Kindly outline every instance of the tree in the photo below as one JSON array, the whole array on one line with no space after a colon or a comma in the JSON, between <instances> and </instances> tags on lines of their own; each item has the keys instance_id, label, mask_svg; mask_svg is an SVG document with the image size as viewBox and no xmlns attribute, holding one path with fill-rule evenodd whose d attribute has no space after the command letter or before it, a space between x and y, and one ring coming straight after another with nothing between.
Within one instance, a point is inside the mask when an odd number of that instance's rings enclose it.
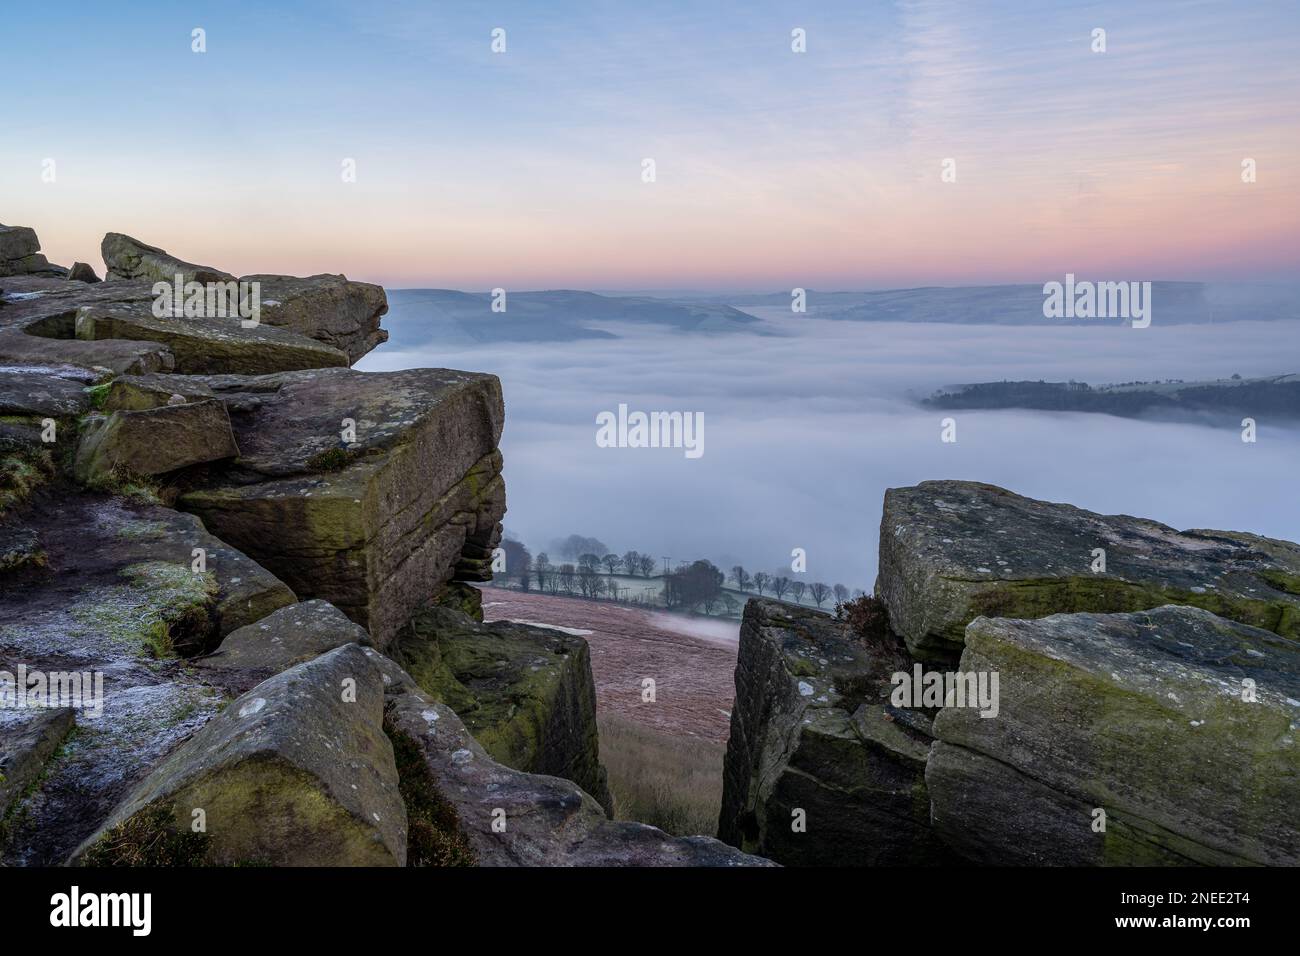
<instances>
[{"instance_id":1,"label":"tree","mask_svg":"<svg viewBox=\"0 0 1300 956\"><path fill-rule=\"evenodd\" d=\"M760 596L763 596L764 591L772 580L772 576L765 572L755 572L752 579L754 586Z\"/></svg>"},{"instance_id":2,"label":"tree","mask_svg":"<svg viewBox=\"0 0 1300 956\"><path fill-rule=\"evenodd\" d=\"M640 556L639 562L642 575L647 578L651 577L656 567L656 563L654 557L648 554L644 554Z\"/></svg>"},{"instance_id":3,"label":"tree","mask_svg":"<svg viewBox=\"0 0 1300 956\"><path fill-rule=\"evenodd\" d=\"M641 555L636 550L628 550L622 557L622 564L626 572L630 577L638 574Z\"/></svg>"},{"instance_id":4,"label":"tree","mask_svg":"<svg viewBox=\"0 0 1300 956\"><path fill-rule=\"evenodd\" d=\"M790 588L795 601L801 604L803 595L806 589L806 584L802 581L797 579L791 582Z\"/></svg>"},{"instance_id":5,"label":"tree","mask_svg":"<svg viewBox=\"0 0 1300 956\"><path fill-rule=\"evenodd\" d=\"M849 589L842 584L837 583L833 587L836 602L842 604L849 598Z\"/></svg>"},{"instance_id":6,"label":"tree","mask_svg":"<svg viewBox=\"0 0 1300 956\"><path fill-rule=\"evenodd\" d=\"M830 587L821 582L815 582L810 585L810 595L817 605L819 609L830 596L832 592Z\"/></svg>"},{"instance_id":7,"label":"tree","mask_svg":"<svg viewBox=\"0 0 1300 956\"><path fill-rule=\"evenodd\" d=\"M771 585L773 592L779 601L782 599L791 586L792 583L788 577L782 576L774 576L771 581Z\"/></svg>"},{"instance_id":8,"label":"tree","mask_svg":"<svg viewBox=\"0 0 1300 956\"><path fill-rule=\"evenodd\" d=\"M544 592L550 586L553 573L553 567L546 552L540 552L533 563L533 571L537 581L538 589Z\"/></svg>"},{"instance_id":9,"label":"tree","mask_svg":"<svg viewBox=\"0 0 1300 956\"><path fill-rule=\"evenodd\" d=\"M612 577L622 565L622 559L616 554L610 553L605 555L600 559L608 574Z\"/></svg>"},{"instance_id":10,"label":"tree","mask_svg":"<svg viewBox=\"0 0 1300 956\"><path fill-rule=\"evenodd\" d=\"M605 544L593 537L586 537L572 533L567 538L553 542L552 549L561 557L575 559L585 553L604 554L610 550Z\"/></svg>"},{"instance_id":11,"label":"tree","mask_svg":"<svg viewBox=\"0 0 1300 956\"><path fill-rule=\"evenodd\" d=\"M500 545L505 554L505 567L501 577L506 580L513 578L522 580L527 577L532 559L528 549L519 541L509 538L503 538Z\"/></svg>"},{"instance_id":12,"label":"tree","mask_svg":"<svg viewBox=\"0 0 1300 956\"><path fill-rule=\"evenodd\" d=\"M578 569L592 573L598 573L601 565L601 559L596 553L585 553L579 556L577 563Z\"/></svg>"},{"instance_id":13,"label":"tree","mask_svg":"<svg viewBox=\"0 0 1300 956\"><path fill-rule=\"evenodd\" d=\"M557 574L560 589L567 595L573 595L576 585L576 570L574 565L570 563L565 563L560 566Z\"/></svg>"},{"instance_id":14,"label":"tree","mask_svg":"<svg viewBox=\"0 0 1300 956\"><path fill-rule=\"evenodd\" d=\"M732 577L736 584L738 589L742 591L748 590L752 583L749 575L741 565L733 566L732 573Z\"/></svg>"},{"instance_id":15,"label":"tree","mask_svg":"<svg viewBox=\"0 0 1300 956\"><path fill-rule=\"evenodd\" d=\"M707 560L701 559L690 564L679 566L678 570L667 575L664 584L664 600L668 607L692 608L704 602L715 602L720 594L725 578L723 572Z\"/></svg>"}]
</instances>

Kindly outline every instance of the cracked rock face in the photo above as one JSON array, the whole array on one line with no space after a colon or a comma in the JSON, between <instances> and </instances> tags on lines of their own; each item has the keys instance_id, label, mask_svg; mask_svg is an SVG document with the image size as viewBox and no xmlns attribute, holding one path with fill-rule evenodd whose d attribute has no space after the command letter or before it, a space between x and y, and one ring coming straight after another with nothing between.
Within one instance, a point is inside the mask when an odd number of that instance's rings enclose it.
<instances>
[{"instance_id":1,"label":"cracked rock face","mask_svg":"<svg viewBox=\"0 0 1300 956\"><path fill-rule=\"evenodd\" d=\"M328 600L369 631L377 647L384 649L413 613L447 581L488 579L491 551L499 539L505 500L498 444L504 413L497 377L432 368L374 374L330 369L265 376L204 377L197 379L227 405L241 455L231 465L179 499L179 506L198 515L210 530L250 554L303 596Z\"/></svg>"},{"instance_id":2,"label":"cracked rock face","mask_svg":"<svg viewBox=\"0 0 1300 956\"><path fill-rule=\"evenodd\" d=\"M1000 673L1000 708L996 719L982 718L971 709L944 708L933 723L937 742L926 769L935 829L973 862L1041 865L1296 865L1300 860L1300 740L1300 643L1190 607L1170 606L1129 614L1058 614L1035 620L978 619L968 627L961 670ZM1104 830L1097 829L1098 811L1104 811Z\"/></svg>"},{"instance_id":3,"label":"cracked rock face","mask_svg":"<svg viewBox=\"0 0 1300 956\"><path fill-rule=\"evenodd\" d=\"M966 625L978 615L1027 618L1074 611L1129 612L1172 603L1202 607L1222 617L1300 638L1300 545L1246 534L1203 530L1180 531L1147 519L1101 515L1068 505L1032 500L992 485L961 481L927 481L915 486L887 490L881 526L879 574L875 593L888 607L891 625L918 658L952 662L962 650ZM1092 571L1099 549L1105 552L1105 571Z\"/></svg>"},{"instance_id":4,"label":"cracked rock face","mask_svg":"<svg viewBox=\"0 0 1300 956\"><path fill-rule=\"evenodd\" d=\"M930 830L924 766L932 739L929 714L890 706L890 675L913 665L893 635L865 640L826 614L759 599L750 599L745 606L736 672L736 697L724 767L724 792L718 832L722 840L785 865L934 865L954 859ZM803 830L794 828L798 812Z\"/></svg>"}]
</instances>

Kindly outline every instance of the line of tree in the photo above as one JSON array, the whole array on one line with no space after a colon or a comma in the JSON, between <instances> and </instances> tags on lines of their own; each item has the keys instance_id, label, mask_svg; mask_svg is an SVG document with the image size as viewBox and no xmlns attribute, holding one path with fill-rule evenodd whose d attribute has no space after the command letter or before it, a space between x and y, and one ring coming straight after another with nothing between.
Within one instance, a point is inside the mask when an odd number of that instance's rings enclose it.
<instances>
[{"instance_id":1,"label":"line of tree","mask_svg":"<svg viewBox=\"0 0 1300 956\"><path fill-rule=\"evenodd\" d=\"M541 552L534 558L521 542L507 537L500 543L505 555L505 570L501 577L518 581L520 589L559 595L620 599L623 593L632 590L615 580L618 575L651 579L658 567L653 555L630 550L623 554L588 552L578 554L575 561L554 564L547 552ZM751 575L742 565L734 566L728 576L706 559L682 563L663 577L662 601L666 607L691 610L698 609L710 614L720 609L732 614L740 605L724 588L728 578L739 591L773 596L784 601L788 595L797 603L803 603L805 595L820 609L833 597L836 605L845 603L850 598L850 590L842 584L808 583L800 578L760 571ZM856 599L865 593L856 589L851 595Z\"/></svg>"}]
</instances>

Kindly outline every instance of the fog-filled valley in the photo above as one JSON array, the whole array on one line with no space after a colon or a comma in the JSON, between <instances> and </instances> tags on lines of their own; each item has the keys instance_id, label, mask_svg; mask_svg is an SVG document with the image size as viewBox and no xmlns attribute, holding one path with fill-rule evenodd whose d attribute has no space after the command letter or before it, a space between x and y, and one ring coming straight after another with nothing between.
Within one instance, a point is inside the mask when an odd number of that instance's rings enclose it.
<instances>
[{"instance_id":1,"label":"fog-filled valley","mask_svg":"<svg viewBox=\"0 0 1300 956\"><path fill-rule=\"evenodd\" d=\"M990 482L1032 497L1068 502L1094 511L1150 517L1177 527L1230 528L1290 539L1300 536L1300 512L1276 506L1292 497L1300 434L1293 424L1259 415L1257 442L1243 442L1237 426L1120 418L1109 415L1012 410L943 412L919 406L918 400L951 383L1011 380L1118 382L1289 374L1300 355L1300 323L1288 320L1162 324L1158 296L1152 325L1143 329L1108 323L1007 325L842 320L747 302L772 296L737 296L740 321L720 298L708 304L713 325L691 326L681 297L658 312L644 296L634 321L594 300L573 316L589 333L557 342L544 327L566 300L515 317L513 295L504 314L492 312L486 293L453 314L437 307L426 290L390 290L389 343L358 366L377 371L429 365L490 371L502 378L508 417L502 442L509 493L507 528L535 551L570 533L594 536L617 552L630 548L680 561L706 557L722 568L789 569L792 548L806 550L809 576L870 591L874 576L883 490L928 479L957 478ZM609 448L596 445L597 414L616 411L621 403L633 410L703 412L703 455L689 459L680 448ZM956 442L941 441L941 420L954 417Z\"/></svg>"}]
</instances>

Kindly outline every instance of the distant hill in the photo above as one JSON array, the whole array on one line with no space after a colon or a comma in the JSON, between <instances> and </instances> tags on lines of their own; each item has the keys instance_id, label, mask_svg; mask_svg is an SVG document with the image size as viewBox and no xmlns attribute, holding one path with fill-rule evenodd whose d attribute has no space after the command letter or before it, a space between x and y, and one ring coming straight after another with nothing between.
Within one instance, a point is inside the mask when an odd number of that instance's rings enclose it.
<instances>
[{"instance_id":1,"label":"distant hill","mask_svg":"<svg viewBox=\"0 0 1300 956\"><path fill-rule=\"evenodd\" d=\"M589 292L566 290L507 293L505 312L492 312L492 295L439 289L388 289L389 312L384 322L393 343L409 346L435 341L440 343L573 341L583 339L618 338L617 333L600 326L616 323L636 323L693 332L759 331L760 319L724 304L626 296L608 296Z\"/></svg>"},{"instance_id":2,"label":"distant hill","mask_svg":"<svg viewBox=\"0 0 1300 956\"><path fill-rule=\"evenodd\" d=\"M1199 382L1137 382L1094 387L1082 382L1009 381L950 386L921 401L925 406L948 410L971 409L1022 409L1094 412L1129 417L1152 415L1167 417L1246 415L1300 420L1300 375L1285 375L1247 379L1238 378Z\"/></svg>"},{"instance_id":3,"label":"distant hill","mask_svg":"<svg viewBox=\"0 0 1300 956\"><path fill-rule=\"evenodd\" d=\"M872 292L807 292L807 313L819 318L864 321L921 322L968 324L1099 324L1123 322L1115 319L1061 319L1044 317L1042 285L1017 284L961 287L930 287ZM1300 284L1167 282L1152 282L1153 323L1171 324L1300 319ZM723 301L740 309L755 307L789 309L791 301L790 291L767 294L702 297L700 301Z\"/></svg>"}]
</instances>

